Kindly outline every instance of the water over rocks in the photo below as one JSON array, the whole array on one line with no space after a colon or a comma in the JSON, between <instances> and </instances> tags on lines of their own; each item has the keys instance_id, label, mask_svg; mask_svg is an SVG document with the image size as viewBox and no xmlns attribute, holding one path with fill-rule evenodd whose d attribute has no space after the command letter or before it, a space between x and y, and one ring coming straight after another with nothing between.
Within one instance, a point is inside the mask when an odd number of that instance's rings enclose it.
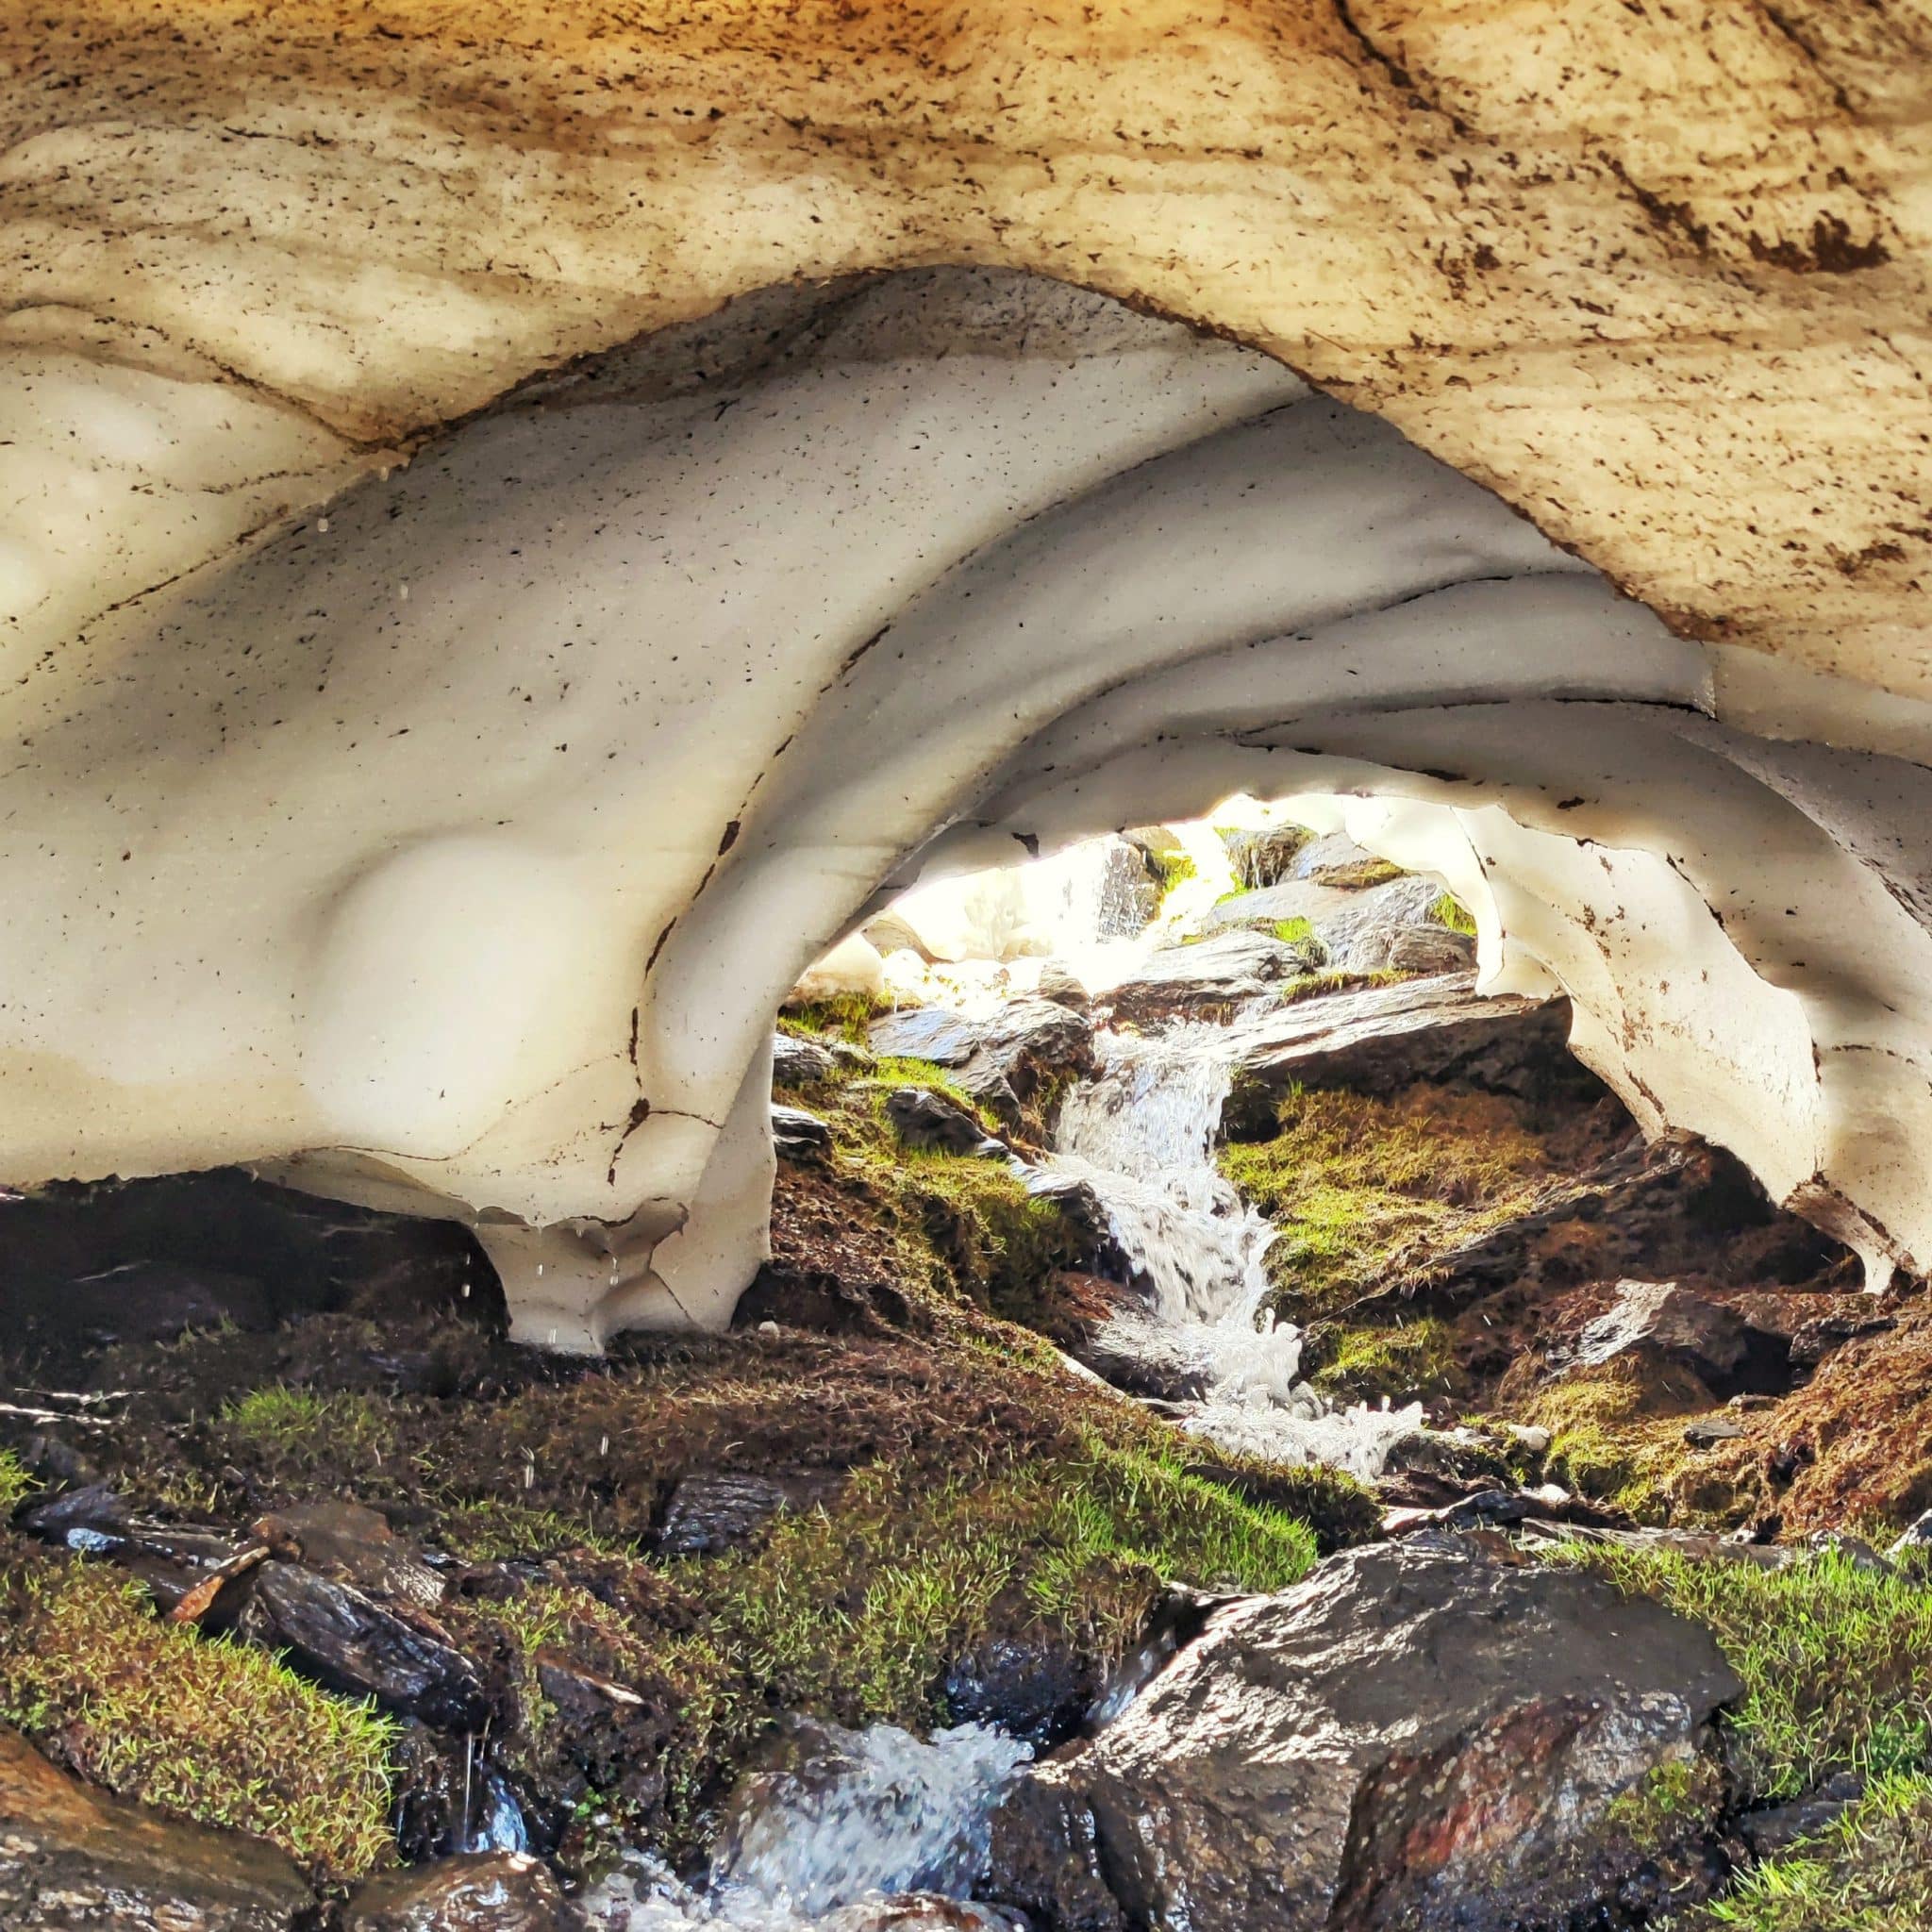
<instances>
[{"instance_id":1,"label":"water over rocks","mask_svg":"<svg viewBox=\"0 0 1932 1932\"><path fill-rule=\"evenodd\" d=\"M1591 1576L1527 1564L1460 1539L1440 1538L1335 1557L1291 1592L1224 1607L1115 1724L1023 1777L994 1822L994 1863L1009 1902L1080 1932L1155 1924L1211 1932L1507 1932L1520 1924L1558 1925L1618 1895L1662 1849L1623 1828L1618 1804L1664 1765L1701 1769L1710 1814L1722 1781L1708 1752L1708 1719L1741 1688L1707 1631Z\"/></svg>"}]
</instances>

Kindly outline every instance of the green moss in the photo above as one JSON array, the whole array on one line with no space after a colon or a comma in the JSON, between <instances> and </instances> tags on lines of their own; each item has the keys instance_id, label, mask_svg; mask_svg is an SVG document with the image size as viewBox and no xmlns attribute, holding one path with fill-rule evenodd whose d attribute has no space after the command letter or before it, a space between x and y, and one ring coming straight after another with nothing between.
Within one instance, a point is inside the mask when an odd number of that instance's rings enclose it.
<instances>
[{"instance_id":1,"label":"green moss","mask_svg":"<svg viewBox=\"0 0 1932 1932\"><path fill-rule=\"evenodd\" d=\"M1701 1457L1684 1440L1685 1417L1711 1407L1709 1391L1690 1372L1645 1364L1635 1370L1614 1361L1595 1370L1576 1370L1540 1390L1523 1405L1522 1420L1553 1432L1545 1474L1574 1492L1624 1508L1641 1522L1724 1521L1735 1497L1731 1484L1721 1477L1704 1486L1695 1479Z\"/></svg>"},{"instance_id":2,"label":"green moss","mask_svg":"<svg viewBox=\"0 0 1932 1932\"><path fill-rule=\"evenodd\" d=\"M1420 1397L1461 1394L1468 1381L1456 1360L1450 1324L1437 1318L1424 1316L1395 1327L1353 1326L1332 1331L1320 1341L1317 1366L1309 1377L1314 1387L1339 1400L1374 1403L1385 1398L1397 1404Z\"/></svg>"},{"instance_id":3,"label":"green moss","mask_svg":"<svg viewBox=\"0 0 1932 1932\"><path fill-rule=\"evenodd\" d=\"M879 995L852 992L786 1009L778 1023L784 1029L801 1036L828 1035L863 1046L871 1022L892 1008L891 1001Z\"/></svg>"},{"instance_id":4,"label":"green moss","mask_svg":"<svg viewBox=\"0 0 1932 1932\"><path fill-rule=\"evenodd\" d=\"M553 1552L584 1549L609 1555L635 1555L635 1546L624 1541L601 1535L580 1521L548 1509L535 1508L493 1496L450 1503L440 1513L439 1541L445 1551L466 1561L477 1563Z\"/></svg>"},{"instance_id":5,"label":"green moss","mask_svg":"<svg viewBox=\"0 0 1932 1932\"><path fill-rule=\"evenodd\" d=\"M389 1825L391 1725L370 1707L331 1697L262 1653L157 1622L141 1590L108 1571L21 1554L6 1569L0 1633L0 1721L50 1746L93 1782L175 1816L264 1838L313 1871L334 1877L356 1876L390 1860L394 1847Z\"/></svg>"},{"instance_id":6,"label":"green moss","mask_svg":"<svg viewBox=\"0 0 1932 1932\"><path fill-rule=\"evenodd\" d=\"M1721 1927L1740 1932L1922 1932L1932 1921L1932 1778L1917 1774L1898 1774L1878 1778L1855 1806L1827 1830L1743 1875L1724 1898L1674 1923L1678 1932L1714 1932Z\"/></svg>"},{"instance_id":7,"label":"green moss","mask_svg":"<svg viewBox=\"0 0 1932 1932\"><path fill-rule=\"evenodd\" d=\"M1147 864L1158 885L1163 898L1180 884L1198 875L1198 869L1194 858L1185 851L1176 849L1147 853Z\"/></svg>"},{"instance_id":8,"label":"green moss","mask_svg":"<svg viewBox=\"0 0 1932 1932\"><path fill-rule=\"evenodd\" d=\"M1286 1310L1299 1316L1341 1306L1380 1282L1417 1274L1434 1254L1509 1219L1525 1208L1549 1171L1543 1149L1515 1104L1496 1097L1421 1087L1389 1101L1343 1091L1292 1090L1277 1103L1274 1138L1226 1143L1217 1156L1222 1171L1241 1194L1275 1221L1281 1232L1268 1253L1268 1268Z\"/></svg>"},{"instance_id":9,"label":"green moss","mask_svg":"<svg viewBox=\"0 0 1932 1932\"><path fill-rule=\"evenodd\" d=\"M1474 916L1450 893L1444 892L1434 901L1430 908L1430 915L1436 923L1472 938L1478 937L1478 928Z\"/></svg>"},{"instance_id":10,"label":"green moss","mask_svg":"<svg viewBox=\"0 0 1932 1932\"><path fill-rule=\"evenodd\" d=\"M11 1451L0 1449L0 1519L8 1516L38 1485L27 1473Z\"/></svg>"},{"instance_id":11,"label":"green moss","mask_svg":"<svg viewBox=\"0 0 1932 1932\"><path fill-rule=\"evenodd\" d=\"M1093 1436L1077 1457L998 1472L961 1474L941 1486L908 1488L906 1474L888 1463L853 1478L836 1507L783 1520L760 1551L707 1564L702 1574L715 1640L736 1669L775 1704L857 1724L884 1721L921 1726L943 1716L936 1690L947 1665L1001 1625L1030 1622L1098 1657L1118 1657L1137 1640L1160 1586L1170 1580L1251 1591L1279 1590L1299 1579L1312 1564L1317 1543L1307 1525L1187 1471L1175 1452L1119 1447Z\"/></svg>"},{"instance_id":12,"label":"green moss","mask_svg":"<svg viewBox=\"0 0 1932 1932\"><path fill-rule=\"evenodd\" d=\"M323 1393L306 1389L275 1385L250 1391L224 1408L217 1424L225 1445L236 1457L282 1473L356 1472L381 1462L395 1452L391 1428L378 1403L369 1395L346 1392Z\"/></svg>"},{"instance_id":13,"label":"green moss","mask_svg":"<svg viewBox=\"0 0 1932 1932\"><path fill-rule=\"evenodd\" d=\"M1646 1595L1709 1627L1747 1690L1741 1702L1722 1720L1731 1734L1729 1754L1747 1801L1797 1798L1842 1770L1872 1777L1932 1769L1932 1587L1893 1573L1863 1571L1835 1552L1824 1552L1774 1571L1747 1562L1701 1562L1671 1551L1576 1543L1561 1545L1556 1559L1595 1567L1628 1593Z\"/></svg>"}]
</instances>

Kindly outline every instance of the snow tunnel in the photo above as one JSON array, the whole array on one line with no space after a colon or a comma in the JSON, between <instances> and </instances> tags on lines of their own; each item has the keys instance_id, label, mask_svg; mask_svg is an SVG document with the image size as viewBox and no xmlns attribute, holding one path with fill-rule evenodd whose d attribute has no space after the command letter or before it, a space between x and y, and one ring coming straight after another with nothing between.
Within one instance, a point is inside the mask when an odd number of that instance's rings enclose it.
<instances>
[{"instance_id":1,"label":"snow tunnel","mask_svg":"<svg viewBox=\"0 0 1932 1932\"><path fill-rule=\"evenodd\" d=\"M16 542L16 604L66 641L12 694L15 754L0 784L11 893L0 957L0 1178L15 1184L240 1165L314 1192L471 1224L503 1276L520 1338L579 1351L628 1327L723 1326L763 1256L773 1162L768 1108L772 1016L804 967L902 888L1135 823L1196 816L1228 793L1325 795L1358 842L1445 878L1477 916L1483 989L1567 992L1576 1051L1648 1128L1687 1127L1737 1153L1773 1195L1858 1250L1874 1286L1932 1256L1932 934L1927 934L1932 718L1921 701L1669 625L1486 487L1264 355L1039 275L941 267L775 289L538 377L199 569L164 595L119 601L78 626L33 558L59 546L60 491L46 495L41 550ZM222 444L203 389L148 375L61 375L48 357L40 406L111 469Z\"/></svg>"}]
</instances>

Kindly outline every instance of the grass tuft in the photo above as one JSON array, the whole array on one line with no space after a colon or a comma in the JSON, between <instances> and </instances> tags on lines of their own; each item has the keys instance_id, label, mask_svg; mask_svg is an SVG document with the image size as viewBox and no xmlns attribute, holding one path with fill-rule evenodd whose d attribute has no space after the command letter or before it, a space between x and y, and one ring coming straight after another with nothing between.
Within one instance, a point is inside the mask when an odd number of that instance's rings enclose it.
<instances>
[{"instance_id":1,"label":"grass tuft","mask_svg":"<svg viewBox=\"0 0 1932 1932\"><path fill-rule=\"evenodd\" d=\"M1430 916L1436 923L1471 938L1478 937L1478 928L1474 917L1450 893L1445 891L1435 900L1430 908Z\"/></svg>"},{"instance_id":2,"label":"grass tuft","mask_svg":"<svg viewBox=\"0 0 1932 1932\"><path fill-rule=\"evenodd\" d=\"M141 1589L108 1571L59 1560L24 1557L9 1564L0 1592L0 1721L52 1747L83 1776L177 1818L258 1836L280 1847L307 1869L331 1878L356 1877L393 1859L389 1824L392 1724L371 1707L330 1696L262 1653L157 1622Z\"/></svg>"},{"instance_id":3,"label":"grass tuft","mask_svg":"<svg viewBox=\"0 0 1932 1932\"><path fill-rule=\"evenodd\" d=\"M251 1391L223 1409L219 1424L228 1448L239 1457L284 1473L310 1474L324 1470L359 1471L393 1455L392 1431L378 1404L369 1395L345 1392L323 1393L281 1384Z\"/></svg>"},{"instance_id":4,"label":"grass tuft","mask_svg":"<svg viewBox=\"0 0 1932 1932\"><path fill-rule=\"evenodd\" d=\"M38 1486L12 1451L0 1449L0 1518L8 1517Z\"/></svg>"}]
</instances>

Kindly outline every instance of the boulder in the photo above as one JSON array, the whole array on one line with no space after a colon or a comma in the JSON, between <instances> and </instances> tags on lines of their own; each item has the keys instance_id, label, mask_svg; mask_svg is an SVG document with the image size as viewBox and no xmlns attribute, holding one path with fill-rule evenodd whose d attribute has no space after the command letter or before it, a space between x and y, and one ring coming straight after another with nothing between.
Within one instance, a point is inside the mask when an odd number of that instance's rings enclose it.
<instances>
[{"instance_id":1,"label":"boulder","mask_svg":"<svg viewBox=\"0 0 1932 1932\"><path fill-rule=\"evenodd\" d=\"M1035 991L1040 998L1078 1010L1086 1008L1090 998L1088 989L1063 962L1051 958L1042 963L1038 975Z\"/></svg>"},{"instance_id":2,"label":"boulder","mask_svg":"<svg viewBox=\"0 0 1932 1932\"><path fill-rule=\"evenodd\" d=\"M1332 970L1363 974L1385 971L1437 973L1464 970L1474 963L1474 940L1444 925L1433 911L1445 888L1432 875L1420 874L1402 877L1345 895L1344 903L1320 918L1315 928Z\"/></svg>"},{"instance_id":3,"label":"boulder","mask_svg":"<svg viewBox=\"0 0 1932 1932\"><path fill-rule=\"evenodd\" d=\"M376 1598L401 1600L431 1609L442 1600L446 1586L441 1574L395 1537L387 1520L375 1511L345 1499L329 1498L296 1505L262 1517L254 1525L255 1532L277 1557L287 1557Z\"/></svg>"},{"instance_id":4,"label":"boulder","mask_svg":"<svg viewBox=\"0 0 1932 1932\"><path fill-rule=\"evenodd\" d=\"M1196 925L1205 934L1236 929L1258 930L1272 933L1278 923L1305 919L1317 935L1324 920L1346 907L1355 895L1344 891L1307 881L1289 880L1223 899L1199 916ZM1325 963L1326 956L1317 938L1307 955L1312 968Z\"/></svg>"},{"instance_id":5,"label":"boulder","mask_svg":"<svg viewBox=\"0 0 1932 1932\"><path fill-rule=\"evenodd\" d=\"M1288 875L1294 879L1336 884L1345 889L1357 887L1363 874L1373 875L1387 869L1388 861L1354 842L1345 833L1334 832L1306 840L1291 860Z\"/></svg>"},{"instance_id":6,"label":"boulder","mask_svg":"<svg viewBox=\"0 0 1932 1932\"><path fill-rule=\"evenodd\" d=\"M1228 1018L1238 1008L1263 996L1307 970L1307 951L1260 933L1235 930L1189 945L1167 948L1152 954L1134 973L1119 981L1107 997L1115 1018L1146 1024L1175 1018Z\"/></svg>"},{"instance_id":7,"label":"boulder","mask_svg":"<svg viewBox=\"0 0 1932 1932\"><path fill-rule=\"evenodd\" d=\"M833 1076L839 1062L826 1045L782 1031L774 1032L773 1045L773 1077L774 1087L798 1088L821 1084Z\"/></svg>"},{"instance_id":8,"label":"boulder","mask_svg":"<svg viewBox=\"0 0 1932 1932\"><path fill-rule=\"evenodd\" d=\"M373 1697L384 1707L440 1728L475 1729L490 1712L477 1667L447 1641L390 1611L352 1586L331 1580L295 1563L276 1559L261 1564L237 1626L243 1639L270 1650L286 1652L291 1663L327 1688L349 1696Z\"/></svg>"},{"instance_id":9,"label":"boulder","mask_svg":"<svg viewBox=\"0 0 1932 1932\"><path fill-rule=\"evenodd\" d=\"M804 1109L774 1102L770 1108L774 1149L780 1158L794 1160L808 1158L828 1149L832 1139L829 1124L819 1116Z\"/></svg>"},{"instance_id":10,"label":"boulder","mask_svg":"<svg viewBox=\"0 0 1932 1932\"><path fill-rule=\"evenodd\" d=\"M915 1058L947 1068L963 1067L981 1047L982 1027L947 1008L934 1007L903 1008L874 1020L867 1029L868 1044L876 1056Z\"/></svg>"},{"instance_id":11,"label":"boulder","mask_svg":"<svg viewBox=\"0 0 1932 1932\"><path fill-rule=\"evenodd\" d=\"M908 1087L894 1090L887 1096L886 1113L897 1135L908 1144L936 1151L1000 1158L1008 1152L1002 1142L990 1137L973 1114L954 1101L927 1087Z\"/></svg>"},{"instance_id":12,"label":"boulder","mask_svg":"<svg viewBox=\"0 0 1932 1932\"><path fill-rule=\"evenodd\" d=\"M1665 1763L1700 1763L1711 1715L1742 1690L1708 1632L1594 1575L1491 1554L1481 1539L1428 1534L1329 1558L1294 1591L1224 1607L1121 1717L1081 1748L1025 1774L994 1819L992 1881L981 1893L1077 1932L1182 1924L1196 1932L1491 1932L1580 1921L1667 1847L1636 1840L1617 1801ZM1690 1838L1707 1820L1690 1807L1671 1829Z\"/></svg>"},{"instance_id":13,"label":"boulder","mask_svg":"<svg viewBox=\"0 0 1932 1932\"><path fill-rule=\"evenodd\" d=\"M1585 1326L1577 1340L1574 1360L1580 1366L1599 1367L1636 1351L1666 1357L1691 1369L1715 1393L1726 1393L1751 1356L1752 1336L1742 1316L1733 1308L1692 1292L1674 1282L1617 1281L1613 1307Z\"/></svg>"},{"instance_id":14,"label":"boulder","mask_svg":"<svg viewBox=\"0 0 1932 1932\"><path fill-rule=\"evenodd\" d=\"M530 1857L500 1851L457 1856L405 1871L384 1874L360 1887L349 1901L342 1918L343 1932L576 1932L585 1923L545 1867Z\"/></svg>"},{"instance_id":15,"label":"boulder","mask_svg":"<svg viewBox=\"0 0 1932 1932\"><path fill-rule=\"evenodd\" d=\"M1098 1689L1091 1671L1073 1644L1042 1635L1028 1640L994 1636L952 1664L941 1686L954 1723L989 1724L1042 1751L1074 1735Z\"/></svg>"},{"instance_id":16,"label":"boulder","mask_svg":"<svg viewBox=\"0 0 1932 1932\"><path fill-rule=\"evenodd\" d=\"M1461 973L1342 992L1289 1006L1245 1032L1237 1067L1237 1096L1229 1130L1235 1130L1255 1098L1282 1092L1291 1087L1345 1087L1366 1093L1388 1093L1422 1081L1450 1082L1526 1098L1558 1087L1595 1085L1567 1053L1570 1011L1567 1000L1478 995L1473 974Z\"/></svg>"},{"instance_id":17,"label":"boulder","mask_svg":"<svg viewBox=\"0 0 1932 1932\"><path fill-rule=\"evenodd\" d=\"M1221 835L1236 880L1250 891L1272 888L1290 878L1298 857L1314 841L1315 835L1303 825L1282 824L1266 827L1229 831Z\"/></svg>"},{"instance_id":18,"label":"boulder","mask_svg":"<svg viewBox=\"0 0 1932 1932\"><path fill-rule=\"evenodd\" d=\"M0 1729L0 1924L9 1932L75 1932L96 1927L114 1932L292 1932L310 1924L317 1901L286 1855L258 1841L180 1823L84 1785L52 1764L17 1735Z\"/></svg>"},{"instance_id":19,"label":"boulder","mask_svg":"<svg viewBox=\"0 0 1932 1932\"><path fill-rule=\"evenodd\" d=\"M1093 1069L1092 1028L1082 1013L1068 1005L1035 994L1010 1000L990 1020L975 1023L941 1007L911 1009L881 1017L868 1029L871 1047L879 1055L918 1058L957 1071L960 1085L974 1099L1011 1127L1021 1125L1029 1108Z\"/></svg>"}]
</instances>

